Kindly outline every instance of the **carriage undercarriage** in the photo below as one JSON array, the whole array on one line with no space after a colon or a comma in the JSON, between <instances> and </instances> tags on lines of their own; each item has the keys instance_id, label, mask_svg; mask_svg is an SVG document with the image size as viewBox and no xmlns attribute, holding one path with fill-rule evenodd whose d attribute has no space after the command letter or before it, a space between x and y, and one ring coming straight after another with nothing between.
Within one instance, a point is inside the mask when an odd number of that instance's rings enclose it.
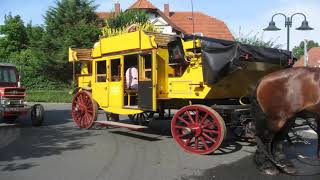
<instances>
[{"instance_id":1,"label":"carriage undercarriage","mask_svg":"<svg viewBox=\"0 0 320 180\"><path fill-rule=\"evenodd\" d=\"M220 105L208 105L208 101L204 102L196 101L197 104L192 104L192 100L187 101L192 105L183 106L179 109L175 109L163 106L157 111L147 111L138 114L128 115L129 121L121 122L118 114L105 112L106 117L104 121L96 121L99 108L98 108L96 103L91 97L89 92L79 92L75 97L73 103L73 117L79 117L79 120L74 120L80 128L91 128L94 124L114 127L127 128L131 130L142 131L148 128L148 126L152 121L163 120L171 120L171 133L173 138L182 149L188 152L196 154L210 154L217 150L225 139L228 132L238 139L251 141L254 139L255 131L255 126L250 111L250 104L240 104L241 100L237 105L235 99L229 100L219 100ZM307 144L309 141L298 135L294 129L301 126L308 126L315 131L316 128L314 123L310 118L295 124L291 131L292 136L287 139L291 144L291 138L299 139L300 140ZM225 104L221 105L222 101Z\"/></svg>"},{"instance_id":2,"label":"carriage undercarriage","mask_svg":"<svg viewBox=\"0 0 320 180\"><path fill-rule=\"evenodd\" d=\"M82 128L90 128L95 124L116 127L129 128L127 129L142 131L148 128L148 123L159 120L171 120L171 132L172 136L182 149L188 152L198 154L209 154L217 150L227 135L228 130L238 137L244 139L249 139L254 137L254 128L252 119L250 115L250 106L248 105L235 104L236 100L219 100L220 105L209 105L212 103L217 101L199 101L185 100L183 101L192 104L183 106L184 103L176 103L181 105L181 107L176 108L168 106L165 101L158 103L163 105L156 111L146 111L142 113L130 115L128 117L132 122L120 122L118 114L110 113L106 112L106 121L96 121L98 112L97 104L92 98L90 92L81 91L74 96L73 105L73 116L78 126ZM221 102L225 102L225 104L221 106Z\"/></svg>"}]
</instances>

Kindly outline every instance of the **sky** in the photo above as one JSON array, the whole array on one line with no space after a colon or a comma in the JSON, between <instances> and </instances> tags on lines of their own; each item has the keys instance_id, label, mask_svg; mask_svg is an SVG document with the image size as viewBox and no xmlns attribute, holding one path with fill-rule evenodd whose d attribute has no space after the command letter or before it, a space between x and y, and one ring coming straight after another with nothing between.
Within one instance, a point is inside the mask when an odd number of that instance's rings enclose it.
<instances>
[{"instance_id":1,"label":"sky","mask_svg":"<svg viewBox=\"0 0 320 180\"><path fill-rule=\"evenodd\" d=\"M291 49L305 39L310 40L314 40L320 43L320 0L193 0L194 7L194 11L199 11L224 21L235 36L242 34L243 37L257 35L267 41L269 40L276 41L277 44L281 44L284 50L286 47L287 32L284 26L285 20L283 16L276 16L274 20L275 20L277 26L283 30L275 32L263 32L263 28L267 27L272 15L279 12L286 14L288 16L298 12L306 14L309 25L316 30L310 31L299 31L294 29L300 26L303 19L303 16L293 16L293 25L291 29L290 43ZM0 0L0 24L3 24L5 14L12 13L12 15L20 15L25 22L31 22L39 25L43 24L43 17L46 11L50 6L54 6L56 0ZM162 11L163 9L163 3L170 3L170 11L191 11L191 0L148 0ZM99 5L97 11L109 11L113 10L115 1L121 3L121 9L125 9L135 2L137 0L95 0L95 4Z\"/></svg>"}]
</instances>

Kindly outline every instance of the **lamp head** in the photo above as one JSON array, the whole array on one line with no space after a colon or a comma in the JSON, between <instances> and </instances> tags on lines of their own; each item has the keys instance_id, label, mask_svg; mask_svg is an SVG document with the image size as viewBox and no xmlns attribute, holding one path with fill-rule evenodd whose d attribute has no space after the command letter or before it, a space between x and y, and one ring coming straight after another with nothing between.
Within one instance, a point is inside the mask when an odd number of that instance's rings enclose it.
<instances>
[{"instance_id":1,"label":"lamp head","mask_svg":"<svg viewBox=\"0 0 320 180\"><path fill-rule=\"evenodd\" d=\"M301 30L304 31L313 30L313 28L312 28L308 25L308 21L305 20L301 23L303 24L299 27L295 29L297 30Z\"/></svg>"},{"instance_id":2,"label":"lamp head","mask_svg":"<svg viewBox=\"0 0 320 180\"><path fill-rule=\"evenodd\" d=\"M277 31L282 29L279 29L278 26L277 28L274 21L272 20L271 20L268 27L262 30L267 31Z\"/></svg>"}]
</instances>

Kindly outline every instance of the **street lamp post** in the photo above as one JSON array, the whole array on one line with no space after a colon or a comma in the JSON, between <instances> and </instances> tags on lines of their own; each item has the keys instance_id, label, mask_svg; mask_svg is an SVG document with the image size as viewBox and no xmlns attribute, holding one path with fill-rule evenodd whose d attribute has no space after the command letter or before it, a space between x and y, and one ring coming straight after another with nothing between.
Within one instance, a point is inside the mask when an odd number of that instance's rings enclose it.
<instances>
[{"instance_id":1,"label":"street lamp post","mask_svg":"<svg viewBox=\"0 0 320 180\"><path fill-rule=\"evenodd\" d=\"M285 26L287 29L287 49L289 52L290 48L290 29L292 26L293 17L297 15L302 15L304 17L304 21L302 23L300 27L296 28L296 30L306 31L311 30L313 30L314 29L310 27L307 20L306 19L306 15L302 13L296 13L290 16L289 17L282 13L277 13L273 15L271 21L269 22L269 26L266 28L262 30L267 31L277 31L282 30L277 27L276 26L274 21L274 17L278 15L285 17Z\"/></svg>"}]
</instances>

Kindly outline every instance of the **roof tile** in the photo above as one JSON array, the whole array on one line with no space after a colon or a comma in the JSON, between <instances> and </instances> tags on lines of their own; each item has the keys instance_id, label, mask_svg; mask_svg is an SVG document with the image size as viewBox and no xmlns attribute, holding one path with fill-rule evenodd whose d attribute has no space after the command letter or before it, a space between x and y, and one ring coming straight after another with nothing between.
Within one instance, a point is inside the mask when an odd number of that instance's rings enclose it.
<instances>
[{"instance_id":1,"label":"roof tile","mask_svg":"<svg viewBox=\"0 0 320 180\"><path fill-rule=\"evenodd\" d=\"M115 13L113 12L97 12L96 15L97 15L99 19L104 20L113 16L114 16Z\"/></svg>"},{"instance_id":2,"label":"roof tile","mask_svg":"<svg viewBox=\"0 0 320 180\"><path fill-rule=\"evenodd\" d=\"M224 22L213 17L211 17L200 12L194 12L194 19L195 23L194 31L195 33L200 32L205 36L220 39L230 40L234 40L233 36ZM170 12L170 19L179 27L184 30L185 30L186 33L191 34L193 33L193 31L192 12Z\"/></svg>"},{"instance_id":3,"label":"roof tile","mask_svg":"<svg viewBox=\"0 0 320 180\"><path fill-rule=\"evenodd\" d=\"M308 56L309 62L308 60L308 65L312 67L320 67L320 47L313 47L315 48L311 48L308 52ZM294 66L296 67L300 66L304 66L304 56L302 56L295 64Z\"/></svg>"},{"instance_id":4,"label":"roof tile","mask_svg":"<svg viewBox=\"0 0 320 180\"><path fill-rule=\"evenodd\" d=\"M157 9L154 5L147 0L139 0L137 1L132 5L127 9Z\"/></svg>"}]
</instances>

